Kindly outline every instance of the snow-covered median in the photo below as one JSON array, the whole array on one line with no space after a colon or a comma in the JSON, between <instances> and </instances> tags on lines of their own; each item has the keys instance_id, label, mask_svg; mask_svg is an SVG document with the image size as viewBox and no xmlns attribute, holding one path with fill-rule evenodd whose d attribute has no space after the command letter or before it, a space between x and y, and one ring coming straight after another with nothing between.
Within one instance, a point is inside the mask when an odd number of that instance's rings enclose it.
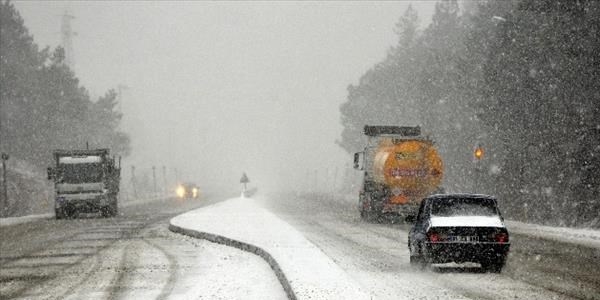
<instances>
[{"instance_id":1,"label":"snow-covered median","mask_svg":"<svg viewBox=\"0 0 600 300\"><path fill-rule=\"evenodd\" d=\"M260 207L253 199L235 198L218 203L214 205L194 210L171 219L171 227L175 231L197 232L196 236L203 237L219 242L257 253L267 260L278 274L283 286L291 289L288 293L289 298L308 299L369 299L367 292L317 247L306 239L303 235L291 226L267 210Z\"/></svg>"}]
</instances>

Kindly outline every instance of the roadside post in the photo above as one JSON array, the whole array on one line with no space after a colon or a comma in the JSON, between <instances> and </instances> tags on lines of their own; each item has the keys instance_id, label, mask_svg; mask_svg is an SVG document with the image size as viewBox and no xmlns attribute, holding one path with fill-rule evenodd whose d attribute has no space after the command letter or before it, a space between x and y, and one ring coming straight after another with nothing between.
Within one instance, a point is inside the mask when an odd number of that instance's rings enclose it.
<instances>
[{"instance_id":1,"label":"roadside post","mask_svg":"<svg viewBox=\"0 0 600 300\"><path fill-rule=\"evenodd\" d=\"M152 196L157 197L158 193L157 192L156 175L156 167L154 166L152 166L153 185L153 189L154 195Z\"/></svg>"},{"instance_id":2,"label":"roadside post","mask_svg":"<svg viewBox=\"0 0 600 300\"><path fill-rule=\"evenodd\" d=\"M3 210L0 214L0 215L4 215L4 211L9 208L8 207L8 202L7 183L7 179L6 162L9 158L9 155L6 153L2 153L1 156L2 161L3 177L3 184L2 182L3 190L3 201L2 206Z\"/></svg>"},{"instance_id":3,"label":"roadside post","mask_svg":"<svg viewBox=\"0 0 600 300\"><path fill-rule=\"evenodd\" d=\"M136 186L135 170L135 166L133 164L131 167L131 183L133 191L134 200L138 198Z\"/></svg>"},{"instance_id":4,"label":"roadside post","mask_svg":"<svg viewBox=\"0 0 600 300\"><path fill-rule=\"evenodd\" d=\"M245 172L244 172L240 180L240 183L243 184L243 188L242 193L243 197L247 189L247 183L250 182L248 177L247 176Z\"/></svg>"},{"instance_id":5,"label":"roadside post","mask_svg":"<svg viewBox=\"0 0 600 300\"><path fill-rule=\"evenodd\" d=\"M474 193L475 191L476 193L479 188L479 181L480 181L479 177L481 177L481 162L484 156L485 152L483 148L480 144L479 145L478 143L473 152L474 161L475 167L475 172L474 177L475 175L474 184Z\"/></svg>"}]
</instances>

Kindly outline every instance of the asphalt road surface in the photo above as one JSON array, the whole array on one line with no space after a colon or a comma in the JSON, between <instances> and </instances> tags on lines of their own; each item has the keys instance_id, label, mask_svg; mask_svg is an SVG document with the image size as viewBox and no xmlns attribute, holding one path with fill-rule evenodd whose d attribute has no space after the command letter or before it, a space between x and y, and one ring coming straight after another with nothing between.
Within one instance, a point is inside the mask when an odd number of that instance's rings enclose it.
<instances>
[{"instance_id":1,"label":"asphalt road surface","mask_svg":"<svg viewBox=\"0 0 600 300\"><path fill-rule=\"evenodd\" d=\"M478 265L435 265L429 270L417 270L410 266L407 239L409 225L400 223L368 223L360 219L354 202L315 195L311 196L286 195L264 198L264 205L298 229L370 292L374 299L592 299L600 299L600 250L513 234L511 236L511 249L506 267L501 274L481 272Z\"/></svg>"},{"instance_id":2,"label":"asphalt road surface","mask_svg":"<svg viewBox=\"0 0 600 300\"><path fill-rule=\"evenodd\" d=\"M256 255L233 248L187 237L168 231L168 221L175 215L199 207L209 205L227 197L205 197L198 200L184 200L168 199L120 208L119 216L112 218L103 218L98 214L87 214L76 219L62 220L44 220L0 228L2 240L0 244L0 299L220 299L240 298L242 294L252 298L277 299L286 297L269 265Z\"/></svg>"}]
</instances>

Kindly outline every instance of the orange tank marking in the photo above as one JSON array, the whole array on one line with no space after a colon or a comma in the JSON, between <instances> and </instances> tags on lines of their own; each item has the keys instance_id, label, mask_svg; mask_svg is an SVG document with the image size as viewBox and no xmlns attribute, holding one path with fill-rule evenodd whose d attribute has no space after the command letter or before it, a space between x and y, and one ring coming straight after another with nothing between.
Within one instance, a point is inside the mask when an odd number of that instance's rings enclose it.
<instances>
[{"instance_id":1,"label":"orange tank marking","mask_svg":"<svg viewBox=\"0 0 600 300\"><path fill-rule=\"evenodd\" d=\"M440 184L443 176L443 163L437 151L431 142L423 140L406 140L394 142L394 140L388 138L381 141L375 153L372 173L375 180L380 183L385 184L390 190L395 191L393 196L389 201L395 203L404 204L410 201L418 200L435 191Z\"/></svg>"}]
</instances>

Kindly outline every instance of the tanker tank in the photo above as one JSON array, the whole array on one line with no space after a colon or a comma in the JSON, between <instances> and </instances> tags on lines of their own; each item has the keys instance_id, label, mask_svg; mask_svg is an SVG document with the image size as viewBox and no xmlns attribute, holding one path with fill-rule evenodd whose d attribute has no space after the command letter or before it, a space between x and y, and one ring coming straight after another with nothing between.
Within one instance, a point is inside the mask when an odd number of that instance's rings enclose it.
<instances>
[{"instance_id":1,"label":"tanker tank","mask_svg":"<svg viewBox=\"0 0 600 300\"><path fill-rule=\"evenodd\" d=\"M370 139L364 151L355 154L355 168L364 170L363 185L359 195L359 210L362 218L369 219L376 218L389 213L411 217L415 216L421 200L430 194L440 191L444 170L442 160L433 142L427 138L421 136L419 127L377 126L365 126L365 133Z\"/></svg>"}]
</instances>

